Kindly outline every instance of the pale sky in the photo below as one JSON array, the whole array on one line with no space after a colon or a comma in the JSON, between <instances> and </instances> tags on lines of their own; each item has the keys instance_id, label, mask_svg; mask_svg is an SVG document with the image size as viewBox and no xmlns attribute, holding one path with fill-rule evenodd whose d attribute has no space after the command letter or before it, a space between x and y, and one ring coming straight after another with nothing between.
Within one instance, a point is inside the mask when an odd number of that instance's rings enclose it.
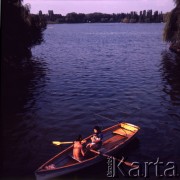
<instances>
[{"instance_id":1,"label":"pale sky","mask_svg":"<svg viewBox=\"0 0 180 180\"><path fill-rule=\"evenodd\" d=\"M91 13L95 12L110 13L120 13L122 12L127 13L133 11L137 11L139 15L139 11L152 9L154 11L158 10L157 11L165 13L170 11L171 10L175 7L173 1L174 0L24 0L24 4L30 3L31 7L31 13L37 14L41 9L43 13L43 14L47 14L49 10L53 10L55 14L59 14L66 15L66 14L71 12L82 13Z\"/></svg>"}]
</instances>

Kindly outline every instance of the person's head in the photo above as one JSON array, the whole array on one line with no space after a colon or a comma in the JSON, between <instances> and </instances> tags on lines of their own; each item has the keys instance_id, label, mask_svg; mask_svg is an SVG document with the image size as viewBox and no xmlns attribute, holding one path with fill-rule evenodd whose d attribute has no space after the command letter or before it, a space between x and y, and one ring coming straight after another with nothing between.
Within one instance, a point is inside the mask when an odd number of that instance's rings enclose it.
<instances>
[{"instance_id":1,"label":"person's head","mask_svg":"<svg viewBox=\"0 0 180 180\"><path fill-rule=\"evenodd\" d=\"M76 139L76 141L77 141L81 142L82 140L82 136L80 135L78 135Z\"/></svg>"},{"instance_id":2,"label":"person's head","mask_svg":"<svg viewBox=\"0 0 180 180\"><path fill-rule=\"evenodd\" d=\"M94 129L94 133L100 133L101 131L99 126L95 126Z\"/></svg>"}]
</instances>

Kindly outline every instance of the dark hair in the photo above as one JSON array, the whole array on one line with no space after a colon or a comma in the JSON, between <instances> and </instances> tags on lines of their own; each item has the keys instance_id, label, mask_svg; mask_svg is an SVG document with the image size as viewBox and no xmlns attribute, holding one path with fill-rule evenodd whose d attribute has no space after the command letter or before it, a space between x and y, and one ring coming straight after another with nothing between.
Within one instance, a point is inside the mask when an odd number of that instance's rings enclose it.
<instances>
[{"instance_id":1,"label":"dark hair","mask_svg":"<svg viewBox=\"0 0 180 180\"><path fill-rule=\"evenodd\" d=\"M100 127L98 126L94 126L94 130L95 128L99 134L101 131Z\"/></svg>"},{"instance_id":2,"label":"dark hair","mask_svg":"<svg viewBox=\"0 0 180 180\"><path fill-rule=\"evenodd\" d=\"M76 141L82 141L82 135L78 135L78 138L77 136Z\"/></svg>"}]
</instances>

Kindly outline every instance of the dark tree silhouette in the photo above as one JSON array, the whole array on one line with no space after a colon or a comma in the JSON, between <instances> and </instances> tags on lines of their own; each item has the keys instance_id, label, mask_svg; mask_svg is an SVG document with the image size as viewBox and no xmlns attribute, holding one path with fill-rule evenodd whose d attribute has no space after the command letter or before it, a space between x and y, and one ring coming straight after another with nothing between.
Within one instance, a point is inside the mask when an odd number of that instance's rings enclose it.
<instances>
[{"instance_id":1,"label":"dark tree silhouette","mask_svg":"<svg viewBox=\"0 0 180 180\"><path fill-rule=\"evenodd\" d=\"M45 20L41 19L38 15L34 16L30 15L30 5L26 4L28 5L23 6L22 4L22 0L4 0L2 3L2 60L10 65L16 63L15 60L20 60L20 58L15 58L18 57L30 56L31 54L30 48L34 45L41 42L42 40L42 31L46 28L46 24Z\"/></svg>"},{"instance_id":2,"label":"dark tree silhouette","mask_svg":"<svg viewBox=\"0 0 180 180\"><path fill-rule=\"evenodd\" d=\"M28 4L24 6L22 4L22 0L3 0L2 5L2 32L1 36L2 38L1 44L2 48L1 59L1 94L2 116L3 122L7 121L7 116L13 112L18 107L24 104L24 100L28 93L28 86L30 81L38 75L36 73L38 65L31 59L31 47L42 42L43 35L42 33L46 26L46 21L38 15L30 15L30 5Z\"/></svg>"},{"instance_id":3,"label":"dark tree silhouette","mask_svg":"<svg viewBox=\"0 0 180 180\"><path fill-rule=\"evenodd\" d=\"M164 33L163 35L164 39L166 42L170 42L171 43L170 48L172 50L178 53L180 53L180 0L174 0L174 1L176 5L176 6L170 13L168 17L168 19L166 25L164 29Z\"/></svg>"}]
</instances>

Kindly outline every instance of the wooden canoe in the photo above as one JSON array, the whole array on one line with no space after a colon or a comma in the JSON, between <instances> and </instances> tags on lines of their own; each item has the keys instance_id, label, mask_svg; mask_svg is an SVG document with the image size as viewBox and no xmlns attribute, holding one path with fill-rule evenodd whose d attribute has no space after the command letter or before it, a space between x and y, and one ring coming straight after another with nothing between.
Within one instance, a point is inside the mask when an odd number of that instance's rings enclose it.
<instances>
[{"instance_id":1,"label":"wooden canoe","mask_svg":"<svg viewBox=\"0 0 180 180\"><path fill-rule=\"evenodd\" d=\"M74 172L92 165L96 163L101 161L104 157L100 155L93 153L90 156L86 157L80 162L72 158L73 145L71 145L71 146L61 152L52 158L36 170L35 174L37 180L45 180L49 179ZM103 135L103 143L101 149L99 149L100 152L109 155L115 154L114 153L119 150L132 140L140 129L139 127L129 123L122 122L122 123L117 124L102 131ZM89 140L91 136L88 137L83 140Z\"/></svg>"}]
</instances>

